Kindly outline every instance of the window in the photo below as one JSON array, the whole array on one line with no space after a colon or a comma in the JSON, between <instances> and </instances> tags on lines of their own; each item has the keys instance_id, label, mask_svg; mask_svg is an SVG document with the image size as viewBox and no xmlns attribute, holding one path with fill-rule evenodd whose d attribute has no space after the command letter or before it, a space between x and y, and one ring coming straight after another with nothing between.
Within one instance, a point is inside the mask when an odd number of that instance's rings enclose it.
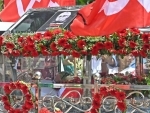
<instances>
[{"instance_id":1,"label":"window","mask_svg":"<svg viewBox=\"0 0 150 113\"><path fill-rule=\"evenodd\" d=\"M17 26L12 29L11 33L15 33L18 32L16 33L20 32L18 33L25 32L35 32L48 20L55 14L55 11L38 11L30 13L26 16L27 17L23 19Z\"/></svg>"}]
</instances>

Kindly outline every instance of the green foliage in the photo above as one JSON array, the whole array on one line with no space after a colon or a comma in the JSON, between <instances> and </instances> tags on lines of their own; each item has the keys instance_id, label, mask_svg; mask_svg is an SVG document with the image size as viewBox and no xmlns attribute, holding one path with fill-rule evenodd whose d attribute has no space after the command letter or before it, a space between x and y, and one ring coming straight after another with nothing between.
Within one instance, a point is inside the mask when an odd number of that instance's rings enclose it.
<instances>
[{"instance_id":1,"label":"green foliage","mask_svg":"<svg viewBox=\"0 0 150 113\"><path fill-rule=\"evenodd\" d=\"M85 5L90 3L95 0L76 0L76 4L79 5Z\"/></svg>"},{"instance_id":2,"label":"green foliage","mask_svg":"<svg viewBox=\"0 0 150 113\"><path fill-rule=\"evenodd\" d=\"M3 0L0 0L0 12L3 8Z\"/></svg>"}]
</instances>

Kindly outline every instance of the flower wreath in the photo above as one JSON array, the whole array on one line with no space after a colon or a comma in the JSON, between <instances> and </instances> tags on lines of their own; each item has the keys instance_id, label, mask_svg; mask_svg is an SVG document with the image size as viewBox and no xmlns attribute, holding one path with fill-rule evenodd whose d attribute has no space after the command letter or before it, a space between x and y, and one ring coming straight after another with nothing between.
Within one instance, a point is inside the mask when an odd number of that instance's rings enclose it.
<instances>
[{"instance_id":1,"label":"flower wreath","mask_svg":"<svg viewBox=\"0 0 150 113\"><path fill-rule=\"evenodd\" d=\"M125 92L122 91L122 90L112 87L101 87L98 92L94 94L93 99L91 113L98 113L98 109L99 109L102 103L104 98L108 96L112 96L116 98L117 99L117 103L116 104L119 109L123 112L125 112L126 108L126 101L125 103L126 96Z\"/></svg>"},{"instance_id":2,"label":"flower wreath","mask_svg":"<svg viewBox=\"0 0 150 113\"><path fill-rule=\"evenodd\" d=\"M9 113L28 113L28 111L34 107L33 104L32 95L27 85L24 83L20 81L16 82L9 83L5 85L4 84L4 89L5 95L1 98L4 105L4 107L8 112ZM16 108L12 107L11 103L11 99L10 95L14 89L15 91L16 89L21 90L24 96L23 98L24 102L24 104L20 107L22 108L20 108L14 109Z\"/></svg>"}]
</instances>

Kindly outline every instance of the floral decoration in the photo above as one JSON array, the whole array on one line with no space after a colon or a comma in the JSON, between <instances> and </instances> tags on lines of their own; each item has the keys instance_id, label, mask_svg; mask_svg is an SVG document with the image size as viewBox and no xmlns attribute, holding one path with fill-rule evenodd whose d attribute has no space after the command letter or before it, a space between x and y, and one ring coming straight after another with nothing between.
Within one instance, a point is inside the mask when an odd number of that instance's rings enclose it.
<instances>
[{"instance_id":1,"label":"floral decoration","mask_svg":"<svg viewBox=\"0 0 150 113\"><path fill-rule=\"evenodd\" d=\"M108 96L112 96L116 98L117 100L116 105L118 108L119 109L123 112L125 112L126 108L127 108L125 100L126 99L126 95L125 92L122 91L116 88L112 87L101 87L98 92L94 94L93 99L91 113L98 113L98 110L101 106L103 99Z\"/></svg>"},{"instance_id":2,"label":"floral decoration","mask_svg":"<svg viewBox=\"0 0 150 113\"><path fill-rule=\"evenodd\" d=\"M110 74L105 75L101 73L101 84L121 84L125 85L134 84L143 85L147 85L148 84L147 79L148 81L149 77L148 75L134 75L130 74L126 75L122 74L122 73Z\"/></svg>"},{"instance_id":3,"label":"floral decoration","mask_svg":"<svg viewBox=\"0 0 150 113\"><path fill-rule=\"evenodd\" d=\"M4 107L8 112L9 113L27 113L31 110L30 109L34 108L34 104L32 103L34 103L32 99L32 95L30 91L29 90L28 86L22 82L18 81L19 82L15 82L9 83L5 85L4 84L4 89L5 95L1 98L4 105ZM21 108L19 108L15 109L11 104L11 99L10 95L14 90L18 90L17 89L22 91L22 92L24 96L23 98L24 102L24 103Z\"/></svg>"},{"instance_id":4,"label":"floral decoration","mask_svg":"<svg viewBox=\"0 0 150 113\"><path fill-rule=\"evenodd\" d=\"M43 56L51 55L55 56L60 55L65 55L63 56L71 55L74 57L80 57L88 55L108 54L112 54L125 55L131 53L135 56L139 56L146 57L149 52L150 47L149 42L150 38L150 34L148 33L140 33L140 31L139 30L134 28L135 29L129 29L123 30L119 32L114 33L108 36L92 37L88 37L76 36L71 32L67 30L61 29L56 29L47 31L43 34L39 33L23 35L16 34L18 35L12 35L4 37L0 37L0 42L1 50L3 54L9 56L11 55L16 57L19 56L26 56L35 57L39 55L45 55Z\"/></svg>"}]
</instances>

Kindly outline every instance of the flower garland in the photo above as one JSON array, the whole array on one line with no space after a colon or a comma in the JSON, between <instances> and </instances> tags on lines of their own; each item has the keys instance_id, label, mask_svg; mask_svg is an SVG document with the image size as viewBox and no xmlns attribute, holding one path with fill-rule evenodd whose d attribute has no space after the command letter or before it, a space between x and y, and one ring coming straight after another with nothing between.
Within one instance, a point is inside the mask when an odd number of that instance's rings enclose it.
<instances>
[{"instance_id":1,"label":"flower garland","mask_svg":"<svg viewBox=\"0 0 150 113\"><path fill-rule=\"evenodd\" d=\"M117 99L117 103L116 104L119 109L123 112L125 112L126 108L127 108L126 106L125 99L126 97L125 92L122 91L113 87L101 87L99 91L100 92L95 93L93 97L93 99L91 113L98 113L98 110L100 107L104 98L108 96L112 96L116 98Z\"/></svg>"},{"instance_id":2,"label":"flower garland","mask_svg":"<svg viewBox=\"0 0 150 113\"><path fill-rule=\"evenodd\" d=\"M87 56L102 54L108 54L108 55L112 54L125 55L131 53L135 56L139 56L146 57L149 52L150 45L149 44L150 38L150 34L149 33L145 33L141 34L139 30L134 28L135 29L128 29L117 32L108 36L92 37L88 37L76 36L71 32L67 30L61 29L55 29L47 31L43 34L39 33L23 35L16 34L18 35L12 35L4 37L0 37L0 41L1 51L4 55L11 56L9 55L16 56L25 56L36 57L40 55L46 56L49 55L55 56L60 55L65 55L63 56L71 55L78 58L84 56L89 55Z\"/></svg>"},{"instance_id":3,"label":"flower garland","mask_svg":"<svg viewBox=\"0 0 150 113\"><path fill-rule=\"evenodd\" d=\"M4 105L4 107L8 112L9 113L27 113L31 110L30 109L34 108L32 97L32 96L27 85L22 82L18 81L19 82L15 82L9 83L5 85L4 86L4 91L6 95L2 96L2 100ZM19 108L15 109L11 104L11 99L10 94L15 90L17 89L17 90L21 90L24 96L23 99L24 99L24 103L21 108L17 109Z\"/></svg>"}]
</instances>

